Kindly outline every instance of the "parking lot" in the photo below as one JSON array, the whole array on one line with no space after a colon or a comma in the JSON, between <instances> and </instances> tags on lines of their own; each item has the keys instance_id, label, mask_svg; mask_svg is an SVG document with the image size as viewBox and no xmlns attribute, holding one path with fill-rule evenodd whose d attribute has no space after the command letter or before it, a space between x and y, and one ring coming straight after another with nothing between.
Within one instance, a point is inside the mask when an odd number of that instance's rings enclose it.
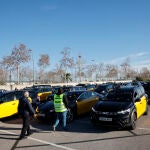
<instances>
[{"instance_id":1,"label":"parking lot","mask_svg":"<svg viewBox=\"0 0 150 150\"><path fill-rule=\"evenodd\" d=\"M21 119L17 117L14 117L0 122L0 145L2 150L17 150L26 149L35 150L33 149L39 150L43 149L48 150L48 149L55 150L59 150L63 149L68 150L95 150L99 149L108 150L126 150L130 149L135 150L148 150L150 146L150 141L149 143L150 135L150 115L142 116L137 122L137 128L131 131L129 130L118 130L113 128L107 127L93 126L89 120L89 116L84 116L79 118L75 120L69 125L69 131L64 131L59 127L56 132L51 131L51 125L44 122L38 122L34 120L32 122L32 128L33 134L29 137L27 139L19 140L18 139L22 125Z\"/></svg>"}]
</instances>

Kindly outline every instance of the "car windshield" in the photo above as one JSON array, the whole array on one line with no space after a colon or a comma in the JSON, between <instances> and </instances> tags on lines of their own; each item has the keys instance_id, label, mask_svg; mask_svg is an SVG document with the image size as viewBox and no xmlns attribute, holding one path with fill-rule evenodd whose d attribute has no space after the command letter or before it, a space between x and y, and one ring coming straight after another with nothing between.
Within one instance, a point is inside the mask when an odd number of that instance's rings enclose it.
<instances>
[{"instance_id":1,"label":"car windshield","mask_svg":"<svg viewBox=\"0 0 150 150\"><path fill-rule=\"evenodd\" d=\"M117 90L113 91L109 93L108 94L103 100L113 101L122 102L127 102L132 101L132 92L131 91L123 90L125 91L121 90Z\"/></svg>"},{"instance_id":2,"label":"car windshield","mask_svg":"<svg viewBox=\"0 0 150 150\"><path fill-rule=\"evenodd\" d=\"M101 86L100 86L96 89L100 92L105 91L107 87L103 85Z\"/></svg>"}]
</instances>

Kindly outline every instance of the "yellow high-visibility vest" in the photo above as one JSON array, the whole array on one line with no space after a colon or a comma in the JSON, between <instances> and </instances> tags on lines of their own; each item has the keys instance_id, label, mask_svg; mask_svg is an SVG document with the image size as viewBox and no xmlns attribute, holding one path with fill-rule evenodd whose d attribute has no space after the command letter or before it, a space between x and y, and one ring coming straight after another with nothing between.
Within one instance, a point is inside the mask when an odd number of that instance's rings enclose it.
<instances>
[{"instance_id":1,"label":"yellow high-visibility vest","mask_svg":"<svg viewBox=\"0 0 150 150\"><path fill-rule=\"evenodd\" d=\"M67 110L67 107L66 109L65 105L63 101L63 98L64 94L59 95L55 94L54 97L54 104L55 112L63 112Z\"/></svg>"}]
</instances>

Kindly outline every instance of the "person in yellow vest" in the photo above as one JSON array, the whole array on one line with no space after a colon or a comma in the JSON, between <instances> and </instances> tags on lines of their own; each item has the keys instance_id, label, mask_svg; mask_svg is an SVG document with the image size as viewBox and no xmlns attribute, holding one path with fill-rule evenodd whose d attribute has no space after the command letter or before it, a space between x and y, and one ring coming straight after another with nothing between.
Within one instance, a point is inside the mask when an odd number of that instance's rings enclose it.
<instances>
[{"instance_id":1,"label":"person in yellow vest","mask_svg":"<svg viewBox=\"0 0 150 150\"><path fill-rule=\"evenodd\" d=\"M67 96L65 95L62 87L60 87L59 89L58 87L58 91L57 94L54 94L54 106L56 114L56 119L52 127L52 129L54 132L56 128L60 121L62 122L62 126L64 130L68 129L66 127L66 123L67 109L69 109Z\"/></svg>"}]
</instances>

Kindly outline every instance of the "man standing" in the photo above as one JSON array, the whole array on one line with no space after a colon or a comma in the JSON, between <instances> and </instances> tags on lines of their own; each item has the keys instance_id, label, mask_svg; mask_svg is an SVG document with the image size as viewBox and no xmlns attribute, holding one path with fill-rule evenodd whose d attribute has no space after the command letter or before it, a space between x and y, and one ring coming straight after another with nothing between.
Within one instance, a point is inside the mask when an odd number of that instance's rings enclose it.
<instances>
[{"instance_id":1,"label":"man standing","mask_svg":"<svg viewBox=\"0 0 150 150\"><path fill-rule=\"evenodd\" d=\"M30 126L30 117L35 115L33 114L35 113L33 108L30 102L29 92L27 91L25 91L23 96L20 100L19 98L18 113L22 118L23 122L23 124L21 132L19 139L21 139L25 138L26 134L28 137L31 133Z\"/></svg>"},{"instance_id":2,"label":"man standing","mask_svg":"<svg viewBox=\"0 0 150 150\"><path fill-rule=\"evenodd\" d=\"M59 89L58 87L58 91L54 96L54 106L56 114L56 119L54 124L53 125L52 130L55 131L55 129L61 120L62 122L62 126L65 131L66 129L66 123L67 109L69 109L67 96L64 94L63 89L61 86Z\"/></svg>"}]
</instances>

